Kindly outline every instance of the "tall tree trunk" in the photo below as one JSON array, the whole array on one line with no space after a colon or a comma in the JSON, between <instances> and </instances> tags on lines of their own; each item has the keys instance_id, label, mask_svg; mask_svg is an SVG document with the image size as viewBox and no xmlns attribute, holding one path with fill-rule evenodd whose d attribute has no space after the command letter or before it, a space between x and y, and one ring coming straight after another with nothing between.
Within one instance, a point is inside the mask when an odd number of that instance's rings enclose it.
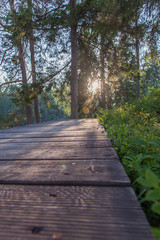
<instances>
[{"instance_id":1,"label":"tall tree trunk","mask_svg":"<svg viewBox=\"0 0 160 240\"><path fill-rule=\"evenodd\" d=\"M137 6L136 13L136 37L135 41L136 39L135 45L136 53L136 57L137 73L137 98L140 98L140 76L139 69L140 71L139 56L139 41L137 33L138 35L138 8Z\"/></svg>"},{"instance_id":2,"label":"tall tree trunk","mask_svg":"<svg viewBox=\"0 0 160 240\"><path fill-rule=\"evenodd\" d=\"M27 77L26 73L25 62L23 54L23 49L21 41L21 39L20 39L17 44L18 51L19 55L20 67L21 67L22 79L22 83L25 85L27 85ZM27 124L29 124L33 123L32 109L31 106L30 106L26 103L24 103L25 107L26 116L27 120ZM10 0L10 5L12 12L14 16L15 18L16 16L16 12L14 6L14 0Z\"/></svg>"},{"instance_id":3,"label":"tall tree trunk","mask_svg":"<svg viewBox=\"0 0 160 240\"><path fill-rule=\"evenodd\" d=\"M34 38L32 26L31 27L31 28L29 36L30 47L31 59L32 76L32 79L33 83L36 83L36 76L35 59L35 55L34 42ZM36 94L34 98L34 111L36 123L39 123L41 119L40 118L39 104L38 95ZM30 7L31 15L32 13L32 0L28 0L28 6ZM30 17L32 18L32 16ZM30 20L32 21L32 19Z\"/></svg>"},{"instance_id":4,"label":"tall tree trunk","mask_svg":"<svg viewBox=\"0 0 160 240\"><path fill-rule=\"evenodd\" d=\"M110 80L109 76L108 74L107 81L107 92L106 90L107 94L106 93L107 97L107 103L106 106L107 104L107 109L111 109L112 107L112 103L111 94L111 90L109 82Z\"/></svg>"},{"instance_id":5,"label":"tall tree trunk","mask_svg":"<svg viewBox=\"0 0 160 240\"><path fill-rule=\"evenodd\" d=\"M34 43L33 36L32 34L30 37L30 45L31 59L32 73L32 77L33 83L36 83L36 78L35 63L34 47ZM38 95L35 95L34 100L34 111L36 123L39 123L41 119L40 116L39 104Z\"/></svg>"},{"instance_id":6,"label":"tall tree trunk","mask_svg":"<svg viewBox=\"0 0 160 240\"><path fill-rule=\"evenodd\" d=\"M104 54L104 39L102 35L101 36L101 47L100 56L101 68L100 73L101 71L101 105L103 109L106 109L106 96L105 81L105 69Z\"/></svg>"},{"instance_id":7,"label":"tall tree trunk","mask_svg":"<svg viewBox=\"0 0 160 240\"><path fill-rule=\"evenodd\" d=\"M136 38L136 54L137 68L137 97L140 98L140 76L139 69L140 71L139 62L139 41L137 37Z\"/></svg>"},{"instance_id":8,"label":"tall tree trunk","mask_svg":"<svg viewBox=\"0 0 160 240\"><path fill-rule=\"evenodd\" d=\"M73 23L71 27L71 118L73 119L77 119L78 117L78 88L77 71L77 23ZM70 0L71 11L71 15L72 17L72 13L76 5L76 1L74 0ZM73 16L72 19L74 19Z\"/></svg>"},{"instance_id":9,"label":"tall tree trunk","mask_svg":"<svg viewBox=\"0 0 160 240\"><path fill-rule=\"evenodd\" d=\"M27 85L27 80L26 71L25 64L24 60L22 46L20 41L19 44L18 48L19 56L20 63L22 75L22 81L24 85ZM30 106L25 103L25 109L27 120L27 124L29 124L33 123L32 109L31 106Z\"/></svg>"}]
</instances>

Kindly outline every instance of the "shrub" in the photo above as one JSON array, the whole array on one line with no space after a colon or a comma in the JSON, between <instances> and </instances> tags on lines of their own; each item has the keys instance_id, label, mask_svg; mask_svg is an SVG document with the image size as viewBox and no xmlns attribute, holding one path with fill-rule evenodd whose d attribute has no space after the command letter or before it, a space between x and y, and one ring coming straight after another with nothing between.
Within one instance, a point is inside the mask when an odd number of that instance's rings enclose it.
<instances>
[{"instance_id":1,"label":"shrub","mask_svg":"<svg viewBox=\"0 0 160 240\"><path fill-rule=\"evenodd\" d=\"M107 134L114 146L129 177L141 203L144 210L152 226L157 228L152 228L157 238L160 239L160 230L158 229L160 222L160 211L155 209L160 209L160 198L158 197L160 193L160 187L159 180L158 176L160 176L160 110L160 91L159 89L154 92L138 101L138 100L131 103L127 103L118 108L110 110L101 111L98 117L101 124L105 127ZM154 179L156 179L156 186L153 185Z\"/></svg>"}]
</instances>

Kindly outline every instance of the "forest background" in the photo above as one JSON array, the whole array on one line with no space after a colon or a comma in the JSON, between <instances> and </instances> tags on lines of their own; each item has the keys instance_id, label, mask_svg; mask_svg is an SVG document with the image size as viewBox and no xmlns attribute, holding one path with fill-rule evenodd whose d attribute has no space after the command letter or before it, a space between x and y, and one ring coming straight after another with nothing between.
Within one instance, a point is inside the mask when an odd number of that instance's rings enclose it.
<instances>
[{"instance_id":1,"label":"forest background","mask_svg":"<svg viewBox=\"0 0 160 240\"><path fill-rule=\"evenodd\" d=\"M153 231L157 238L160 239L160 182L159 178L160 174L160 77L160 41L159 37L160 31L159 19L160 15L160 4L158 0L77 0L21 0L0 0L0 128L6 128L43 121L73 118L88 118L97 117L104 126L130 178L144 210L152 226Z\"/></svg>"}]
</instances>

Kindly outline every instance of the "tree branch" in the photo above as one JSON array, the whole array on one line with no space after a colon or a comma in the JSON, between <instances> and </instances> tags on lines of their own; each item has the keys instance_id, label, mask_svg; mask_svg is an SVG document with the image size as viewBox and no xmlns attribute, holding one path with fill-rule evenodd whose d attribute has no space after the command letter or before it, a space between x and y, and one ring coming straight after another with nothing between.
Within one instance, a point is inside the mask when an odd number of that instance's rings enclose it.
<instances>
[{"instance_id":1,"label":"tree branch","mask_svg":"<svg viewBox=\"0 0 160 240\"><path fill-rule=\"evenodd\" d=\"M67 67L71 62L70 60L64 67L55 73L50 75L43 80L41 81L44 83L48 82L49 81L57 75Z\"/></svg>"},{"instance_id":2,"label":"tree branch","mask_svg":"<svg viewBox=\"0 0 160 240\"><path fill-rule=\"evenodd\" d=\"M58 6L56 8L52 9L45 14L45 17L49 14L53 12L55 12L60 9L62 5L63 5L65 1L61 1L63 2L60 2Z\"/></svg>"},{"instance_id":3,"label":"tree branch","mask_svg":"<svg viewBox=\"0 0 160 240\"><path fill-rule=\"evenodd\" d=\"M1 66L4 60L6 53L14 47L12 46L8 49L6 49L3 55L0 65Z\"/></svg>"},{"instance_id":4,"label":"tree branch","mask_svg":"<svg viewBox=\"0 0 160 240\"><path fill-rule=\"evenodd\" d=\"M14 81L6 82L1 84L0 87L1 89L2 86L14 83L22 82L21 83L23 82L20 80L16 80Z\"/></svg>"},{"instance_id":5,"label":"tree branch","mask_svg":"<svg viewBox=\"0 0 160 240\"><path fill-rule=\"evenodd\" d=\"M5 27L5 26L0 20L0 24L4 29Z\"/></svg>"},{"instance_id":6,"label":"tree branch","mask_svg":"<svg viewBox=\"0 0 160 240\"><path fill-rule=\"evenodd\" d=\"M95 45L96 44L92 43L90 38L83 34L79 33L78 32L78 37L84 36L85 37L89 40L88 41L83 38L83 40L81 37L82 41L83 41L92 45L92 47L96 48L100 50L99 46L101 45L99 44ZM99 45L98 47L97 45L98 45Z\"/></svg>"},{"instance_id":7,"label":"tree branch","mask_svg":"<svg viewBox=\"0 0 160 240\"><path fill-rule=\"evenodd\" d=\"M49 76L49 78L47 77L41 82L44 83L45 83L49 81L57 75L67 67L71 62L70 60L64 67L55 73ZM14 83L22 83L22 80L17 80L13 81L7 82L0 84L0 88L5 85L6 85Z\"/></svg>"}]
</instances>

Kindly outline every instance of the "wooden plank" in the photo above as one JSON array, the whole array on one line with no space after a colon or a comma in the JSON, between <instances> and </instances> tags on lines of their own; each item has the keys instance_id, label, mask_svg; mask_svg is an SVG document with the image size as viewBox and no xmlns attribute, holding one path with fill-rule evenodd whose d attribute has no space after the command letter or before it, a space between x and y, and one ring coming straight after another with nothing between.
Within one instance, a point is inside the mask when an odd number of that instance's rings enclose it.
<instances>
[{"instance_id":1,"label":"wooden plank","mask_svg":"<svg viewBox=\"0 0 160 240\"><path fill-rule=\"evenodd\" d=\"M40 147L36 149L34 147L29 150L25 147L21 148L7 150L0 150L0 160L14 160L37 159L45 159L43 160L51 159L55 160L66 159L72 159L76 160L83 159L81 160L94 159L117 159L118 157L115 151L112 147L104 148L62 148L56 148L52 149L49 145L48 148L40 148Z\"/></svg>"},{"instance_id":2,"label":"wooden plank","mask_svg":"<svg viewBox=\"0 0 160 240\"><path fill-rule=\"evenodd\" d=\"M101 127L88 127L90 126L86 127L65 127L64 130L63 127L62 126L56 127L51 127L47 126L45 127L33 127L17 128L13 128L5 130L0 130L0 133L19 133L40 132L38 131L45 132L58 132L62 131L62 128L64 133L65 132L72 131L70 132L74 131L80 131L85 132L83 131L92 132L93 130L96 131L100 132L105 130Z\"/></svg>"},{"instance_id":3,"label":"wooden plank","mask_svg":"<svg viewBox=\"0 0 160 240\"><path fill-rule=\"evenodd\" d=\"M36 124L32 124L23 126L20 126L12 128L5 130L0 130L0 131L4 132L5 131L18 131L22 129L33 128L31 129L42 128L59 128L63 129L68 128L82 128L91 129L91 128L95 129L99 128L103 128L99 123L97 119L73 119L75 120L54 121L49 121L41 123Z\"/></svg>"},{"instance_id":4,"label":"wooden plank","mask_svg":"<svg viewBox=\"0 0 160 240\"><path fill-rule=\"evenodd\" d=\"M127 176L120 162L118 161L111 161L99 160L97 161L93 160L81 161L79 160L75 161L69 160L63 161L45 161L41 160L37 161L24 161L0 161L0 183L30 184L39 184L77 185L97 185L101 186L106 185L117 185L122 186L130 185L130 181Z\"/></svg>"},{"instance_id":5,"label":"wooden plank","mask_svg":"<svg viewBox=\"0 0 160 240\"><path fill-rule=\"evenodd\" d=\"M100 132L96 131L89 131L91 132L83 131L68 131L50 132L43 132L39 131L41 132L33 132L15 133L11 133L3 132L5 133L0 133L0 137L1 139L10 138L30 138L35 137L33 138L40 137L74 137L92 137L94 139L105 139L106 137L106 133L103 131Z\"/></svg>"},{"instance_id":6,"label":"wooden plank","mask_svg":"<svg viewBox=\"0 0 160 240\"><path fill-rule=\"evenodd\" d=\"M67 239L86 240L107 240L153 240L149 225L138 203L132 188L110 187L81 187L39 186L30 186L0 185L0 239L7 240L15 240L19 239L28 240L37 240L41 239L45 240L58 239L69 240Z\"/></svg>"},{"instance_id":7,"label":"wooden plank","mask_svg":"<svg viewBox=\"0 0 160 240\"><path fill-rule=\"evenodd\" d=\"M95 119L91 118L92 119L85 118L87 119L74 119L58 120L53 120L45 122L37 123L39 124L33 124L27 125L24 127L28 127L32 126L30 127L44 126L48 125L49 127L50 125L57 126L61 126L65 125L70 126L75 126L90 125L100 125L99 121L97 120L99 119L93 118Z\"/></svg>"},{"instance_id":8,"label":"wooden plank","mask_svg":"<svg viewBox=\"0 0 160 240\"><path fill-rule=\"evenodd\" d=\"M70 147L74 148L81 147L82 149L85 148L104 148L111 147L111 144L109 140L103 141L92 141L94 140L88 141L81 141L63 142L53 142L47 141L48 139L46 141L40 142L38 141L36 142L32 140L32 142L24 141L22 143L22 140L18 142L15 142L15 140L10 140L0 141L0 150L5 150L10 149L8 150L15 149L19 149L24 148L29 150L32 148L36 148L34 149L41 148L47 148L49 147L53 149L56 148L70 148Z\"/></svg>"},{"instance_id":9,"label":"wooden plank","mask_svg":"<svg viewBox=\"0 0 160 240\"><path fill-rule=\"evenodd\" d=\"M64 136L66 137L41 137L23 138L6 138L0 139L0 144L12 142L17 143L27 143L32 142L30 143L37 142L60 142L70 142L71 145L74 142L80 143L85 142L91 143L92 142L109 142L109 140L105 137L106 138L100 137L96 138L96 139L93 137L87 137L87 140L85 136L79 137L68 137Z\"/></svg>"},{"instance_id":10,"label":"wooden plank","mask_svg":"<svg viewBox=\"0 0 160 240\"><path fill-rule=\"evenodd\" d=\"M94 131L104 131L104 128L100 125L88 125L89 124L80 126L74 125L76 126L72 125L71 126L65 125L54 126L54 125L31 126L17 127L4 130L0 129L0 133L13 133L34 132L40 131L43 132L47 132L51 131L52 132L65 131Z\"/></svg>"}]
</instances>

